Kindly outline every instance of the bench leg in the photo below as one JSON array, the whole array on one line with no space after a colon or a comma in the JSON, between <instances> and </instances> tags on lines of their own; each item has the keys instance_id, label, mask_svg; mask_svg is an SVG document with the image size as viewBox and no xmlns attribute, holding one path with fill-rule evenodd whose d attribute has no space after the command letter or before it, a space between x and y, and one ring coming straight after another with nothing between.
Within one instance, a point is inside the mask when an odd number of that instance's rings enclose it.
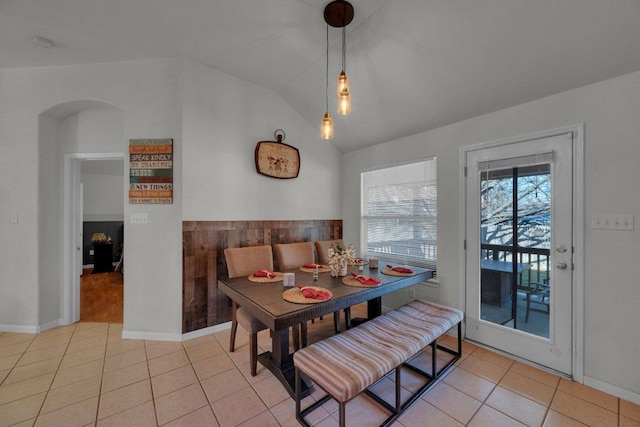
<instances>
[{"instance_id":1,"label":"bench leg","mask_svg":"<svg viewBox=\"0 0 640 427\"><path fill-rule=\"evenodd\" d=\"M340 402L339 405L339 426L341 427L345 427L346 425L346 412L345 407L346 409L346 403L344 402Z\"/></svg>"},{"instance_id":2,"label":"bench leg","mask_svg":"<svg viewBox=\"0 0 640 427\"><path fill-rule=\"evenodd\" d=\"M396 381L395 382L395 414L400 414L402 408L401 395L401 366L403 365L399 365L396 369L395 376Z\"/></svg>"}]
</instances>

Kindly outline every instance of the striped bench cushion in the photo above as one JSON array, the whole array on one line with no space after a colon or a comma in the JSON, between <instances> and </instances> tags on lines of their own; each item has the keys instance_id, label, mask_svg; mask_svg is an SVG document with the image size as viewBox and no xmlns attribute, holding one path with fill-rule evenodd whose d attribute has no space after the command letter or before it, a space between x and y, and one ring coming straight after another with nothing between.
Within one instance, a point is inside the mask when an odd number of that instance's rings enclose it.
<instances>
[{"instance_id":1,"label":"striped bench cushion","mask_svg":"<svg viewBox=\"0 0 640 427\"><path fill-rule=\"evenodd\" d=\"M415 300L401 307L338 335L322 340L294 353L294 365L339 402L346 402L396 367L400 365L461 321L464 314L459 310L420 300Z\"/></svg>"}]
</instances>

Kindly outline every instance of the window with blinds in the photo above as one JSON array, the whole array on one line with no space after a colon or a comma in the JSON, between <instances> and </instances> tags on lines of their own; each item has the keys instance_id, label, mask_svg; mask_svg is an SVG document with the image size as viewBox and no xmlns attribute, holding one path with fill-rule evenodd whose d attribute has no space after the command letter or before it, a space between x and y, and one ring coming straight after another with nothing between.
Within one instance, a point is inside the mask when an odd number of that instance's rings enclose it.
<instances>
[{"instance_id":1,"label":"window with blinds","mask_svg":"<svg viewBox=\"0 0 640 427\"><path fill-rule=\"evenodd\" d=\"M373 257L392 262L421 266L435 270L437 257L437 198L436 157L418 162L365 172L361 174L362 196L361 220L363 248L366 248L366 257Z\"/></svg>"}]
</instances>

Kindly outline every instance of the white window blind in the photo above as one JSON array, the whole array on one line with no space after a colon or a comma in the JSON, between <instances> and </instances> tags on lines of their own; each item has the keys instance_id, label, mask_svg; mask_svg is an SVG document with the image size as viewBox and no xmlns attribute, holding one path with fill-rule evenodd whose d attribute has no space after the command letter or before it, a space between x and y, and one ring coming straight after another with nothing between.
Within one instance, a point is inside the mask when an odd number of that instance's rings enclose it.
<instances>
[{"instance_id":1,"label":"white window blind","mask_svg":"<svg viewBox=\"0 0 640 427\"><path fill-rule=\"evenodd\" d=\"M365 172L361 174L362 186L362 214L361 219L363 247L367 257L374 257L392 262L421 266L435 270L437 257L437 200L436 157L413 163Z\"/></svg>"}]
</instances>

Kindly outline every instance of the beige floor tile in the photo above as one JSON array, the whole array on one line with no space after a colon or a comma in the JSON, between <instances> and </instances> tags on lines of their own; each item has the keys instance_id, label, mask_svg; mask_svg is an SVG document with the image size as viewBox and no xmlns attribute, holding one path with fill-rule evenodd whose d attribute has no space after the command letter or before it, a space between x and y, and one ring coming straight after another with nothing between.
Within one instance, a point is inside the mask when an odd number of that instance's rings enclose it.
<instances>
[{"instance_id":1,"label":"beige floor tile","mask_svg":"<svg viewBox=\"0 0 640 427\"><path fill-rule=\"evenodd\" d=\"M52 427L56 426L65 427L72 427L76 426L80 427L95 422L98 402L99 398L97 396L85 400L59 409L55 411L40 415L36 420L35 427Z\"/></svg>"},{"instance_id":2,"label":"beige floor tile","mask_svg":"<svg viewBox=\"0 0 640 427\"><path fill-rule=\"evenodd\" d=\"M633 403L623 399L620 399L620 415L624 416L627 418L640 422L640 405Z\"/></svg>"},{"instance_id":3,"label":"beige floor tile","mask_svg":"<svg viewBox=\"0 0 640 427\"><path fill-rule=\"evenodd\" d=\"M254 376L251 375L250 364L248 361L247 363L237 366L237 368L245 377L249 383L253 384L258 382L273 375L266 367L259 363L257 365L256 375Z\"/></svg>"},{"instance_id":4,"label":"beige floor tile","mask_svg":"<svg viewBox=\"0 0 640 427\"><path fill-rule=\"evenodd\" d=\"M471 373L460 368L455 368L444 377L443 382L470 396L479 401L484 401L489 395L496 385L492 382Z\"/></svg>"},{"instance_id":5,"label":"beige floor tile","mask_svg":"<svg viewBox=\"0 0 640 427\"><path fill-rule=\"evenodd\" d=\"M161 396L193 384L198 382L198 379L191 365L187 365L182 367L159 375L151 378L153 392L156 399Z\"/></svg>"},{"instance_id":6,"label":"beige floor tile","mask_svg":"<svg viewBox=\"0 0 640 427\"><path fill-rule=\"evenodd\" d=\"M104 393L147 379L149 379L149 370L146 362L140 362L126 367L103 374L102 391Z\"/></svg>"},{"instance_id":7,"label":"beige floor tile","mask_svg":"<svg viewBox=\"0 0 640 427\"><path fill-rule=\"evenodd\" d=\"M290 397L287 391L276 377L271 377L252 385L253 387L267 407L270 408Z\"/></svg>"},{"instance_id":8,"label":"beige floor tile","mask_svg":"<svg viewBox=\"0 0 640 427\"><path fill-rule=\"evenodd\" d=\"M280 427L279 423L272 413L268 411L264 411L253 418L239 425L238 427L251 427L255 426L268 427Z\"/></svg>"},{"instance_id":9,"label":"beige floor tile","mask_svg":"<svg viewBox=\"0 0 640 427\"><path fill-rule=\"evenodd\" d=\"M559 376L549 373L535 367L533 367L517 361L510 367L510 372L516 373L539 382L544 384L550 387L557 388L560 378Z\"/></svg>"},{"instance_id":10,"label":"beige floor tile","mask_svg":"<svg viewBox=\"0 0 640 427\"><path fill-rule=\"evenodd\" d=\"M569 417L591 426L605 427L618 425L618 415L613 412L562 391L558 390L551 404L551 408Z\"/></svg>"},{"instance_id":11,"label":"beige floor tile","mask_svg":"<svg viewBox=\"0 0 640 427\"><path fill-rule=\"evenodd\" d=\"M57 345L43 348L32 351L28 348L15 366L22 366L46 360L59 358L64 355L67 345L62 343L61 345Z\"/></svg>"},{"instance_id":12,"label":"beige floor tile","mask_svg":"<svg viewBox=\"0 0 640 427\"><path fill-rule=\"evenodd\" d=\"M104 370L106 372L111 372L115 370L120 369L146 361L146 353L144 348L137 348L132 350L112 356L106 357L105 361Z\"/></svg>"},{"instance_id":13,"label":"beige floor tile","mask_svg":"<svg viewBox=\"0 0 640 427\"><path fill-rule=\"evenodd\" d=\"M257 394L251 387L247 387L215 402L214 401L211 405L221 427L236 426L254 417L267 409L267 408Z\"/></svg>"},{"instance_id":14,"label":"beige floor tile","mask_svg":"<svg viewBox=\"0 0 640 427\"><path fill-rule=\"evenodd\" d=\"M288 399L269 409L282 426L298 426L301 424L296 420L295 409L295 403L292 399ZM308 423L315 426L322 420L330 416L330 412L325 409L323 405L308 415L306 419ZM309 406L315 400L310 397L308 397L302 400L302 407L303 409Z\"/></svg>"},{"instance_id":15,"label":"beige floor tile","mask_svg":"<svg viewBox=\"0 0 640 427\"><path fill-rule=\"evenodd\" d=\"M543 427L585 427L586 425L580 422L558 412L554 410L550 409L547 414L546 418L544 422Z\"/></svg>"},{"instance_id":16,"label":"beige floor tile","mask_svg":"<svg viewBox=\"0 0 640 427\"><path fill-rule=\"evenodd\" d=\"M473 356L480 358L495 365L499 366L503 368L509 369L513 363L513 359L504 356L480 347L473 352Z\"/></svg>"},{"instance_id":17,"label":"beige floor tile","mask_svg":"<svg viewBox=\"0 0 640 427\"><path fill-rule=\"evenodd\" d=\"M107 339L106 334L105 336L93 337L82 340L76 340L71 342L68 347L66 354L69 354L82 351L91 349L100 348L104 352L107 343Z\"/></svg>"},{"instance_id":18,"label":"beige floor tile","mask_svg":"<svg viewBox=\"0 0 640 427\"><path fill-rule=\"evenodd\" d=\"M217 341L213 340L202 343L203 344L198 345L192 345L188 347L185 346L186 351L191 362L192 363L220 354L224 353L225 350Z\"/></svg>"},{"instance_id":19,"label":"beige floor tile","mask_svg":"<svg viewBox=\"0 0 640 427\"><path fill-rule=\"evenodd\" d=\"M3 383L0 379L0 382L4 385L10 384L16 382L50 373L55 373L60 365L61 357L52 359L18 367L15 367L5 379Z\"/></svg>"},{"instance_id":20,"label":"beige floor tile","mask_svg":"<svg viewBox=\"0 0 640 427\"><path fill-rule=\"evenodd\" d=\"M151 384L149 380L145 380L132 384L101 395L98 419L103 419L152 400Z\"/></svg>"},{"instance_id":21,"label":"beige floor tile","mask_svg":"<svg viewBox=\"0 0 640 427\"><path fill-rule=\"evenodd\" d=\"M585 385L564 379L561 380L558 386L558 391L561 391L591 403L602 407L617 414L619 405L619 399L615 397Z\"/></svg>"},{"instance_id":22,"label":"beige floor tile","mask_svg":"<svg viewBox=\"0 0 640 427\"><path fill-rule=\"evenodd\" d=\"M213 409L208 405L201 408L164 425L164 427L192 427L196 426L219 427L219 425L213 413Z\"/></svg>"},{"instance_id":23,"label":"beige floor tile","mask_svg":"<svg viewBox=\"0 0 640 427\"><path fill-rule=\"evenodd\" d=\"M98 421L97 423L97 427L127 427L150 426L155 426L157 423L154 403L150 401Z\"/></svg>"},{"instance_id":24,"label":"beige floor tile","mask_svg":"<svg viewBox=\"0 0 640 427\"><path fill-rule=\"evenodd\" d=\"M16 333L4 332L0 337L0 348L3 347L12 345L20 343L27 344L31 343L37 336L33 334L23 333Z\"/></svg>"},{"instance_id":25,"label":"beige floor tile","mask_svg":"<svg viewBox=\"0 0 640 427\"><path fill-rule=\"evenodd\" d=\"M50 387L55 373L50 373L41 376L10 384L0 386L0 405L4 404L47 391Z\"/></svg>"},{"instance_id":26,"label":"beige floor tile","mask_svg":"<svg viewBox=\"0 0 640 427\"><path fill-rule=\"evenodd\" d=\"M91 362L76 366L72 368L59 370L56 374L52 385L52 389L56 388L97 376L102 376L104 360L100 359Z\"/></svg>"},{"instance_id":27,"label":"beige floor tile","mask_svg":"<svg viewBox=\"0 0 640 427\"><path fill-rule=\"evenodd\" d=\"M109 325L104 323L95 323L81 322L76 329L70 341L76 341L93 338L102 337L107 337L109 328Z\"/></svg>"},{"instance_id":28,"label":"beige floor tile","mask_svg":"<svg viewBox=\"0 0 640 427\"><path fill-rule=\"evenodd\" d=\"M99 396L100 393L101 377L94 377L89 379L75 383L56 389L55 392L50 392L45 400L41 413L48 413L82 401L92 397Z\"/></svg>"},{"instance_id":29,"label":"beige floor tile","mask_svg":"<svg viewBox=\"0 0 640 427\"><path fill-rule=\"evenodd\" d=\"M463 426L463 424L451 417L425 401L419 398L408 410L399 417L398 421L405 426L415 426L424 425L425 420L429 420L429 424L434 426L453 427Z\"/></svg>"},{"instance_id":30,"label":"beige floor tile","mask_svg":"<svg viewBox=\"0 0 640 427\"><path fill-rule=\"evenodd\" d=\"M147 355L147 359L149 360L172 353L179 351L183 351L184 349L181 342L157 341L146 341L145 344Z\"/></svg>"},{"instance_id":31,"label":"beige floor tile","mask_svg":"<svg viewBox=\"0 0 640 427\"><path fill-rule=\"evenodd\" d=\"M346 416L347 424L353 424L367 426L373 426L380 425L386 419L389 417L389 413L371 399L363 394L360 394L347 403L345 412ZM339 412L333 412L330 417L337 421L339 418Z\"/></svg>"},{"instance_id":32,"label":"beige floor tile","mask_svg":"<svg viewBox=\"0 0 640 427\"><path fill-rule=\"evenodd\" d=\"M555 393L555 388L553 388L531 379L510 371L505 374L499 385L536 402L548 408Z\"/></svg>"},{"instance_id":33,"label":"beige floor tile","mask_svg":"<svg viewBox=\"0 0 640 427\"><path fill-rule=\"evenodd\" d=\"M158 423L162 425L186 415L209 404L200 384L193 384L160 397L155 400Z\"/></svg>"},{"instance_id":34,"label":"beige floor tile","mask_svg":"<svg viewBox=\"0 0 640 427\"><path fill-rule=\"evenodd\" d=\"M214 334L207 334L201 336L183 341L182 343L185 349L187 349L194 346L197 346L208 343L212 343L219 344L213 335Z\"/></svg>"},{"instance_id":35,"label":"beige floor tile","mask_svg":"<svg viewBox=\"0 0 640 427\"><path fill-rule=\"evenodd\" d=\"M238 391L247 388L249 384L244 376L236 369L231 369L214 376L213 376L201 381L202 386L207 396L209 402L214 402Z\"/></svg>"},{"instance_id":36,"label":"beige floor tile","mask_svg":"<svg viewBox=\"0 0 640 427\"><path fill-rule=\"evenodd\" d=\"M3 382L8 376L11 372L11 369L9 369L2 371L1 369L0 372L0 386Z\"/></svg>"},{"instance_id":37,"label":"beige floor tile","mask_svg":"<svg viewBox=\"0 0 640 427\"><path fill-rule=\"evenodd\" d=\"M190 364L190 362L185 351L183 349L178 351L174 352L157 357L148 361L149 370L152 377Z\"/></svg>"},{"instance_id":38,"label":"beige floor tile","mask_svg":"<svg viewBox=\"0 0 640 427\"><path fill-rule=\"evenodd\" d=\"M33 341L29 348L31 350L35 350L58 345L67 344L67 346L69 342L73 333L74 332L70 331L65 334L49 335L38 335Z\"/></svg>"},{"instance_id":39,"label":"beige floor tile","mask_svg":"<svg viewBox=\"0 0 640 427\"><path fill-rule=\"evenodd\" d=\"M471 373L486 379L496 384L500 381L507 371L507 369L486 361L471 354L460 363L459 367Z\"/></svg>"},{"instance_id":40,"label":"beige floor tile","mask_svg":"<svg viewBox=\"0 0 640 427\"><path fill-rule=\"evenodd\" d=\"M633 420L623 416L620 416L619 426L622 427L640 427L640 422L635 420Z\"/></svg>"},{"instance_id":41,"label":"beige floor tile","mask_svg":"<svg viewBox=\"0 0 640 427\"><path fill-rule=\"evenodd\" d=\"M86 349L68 354L67 353L63 358L59 369L67 369L75 367L92 361L104 359L105 353L104 345L103 347L98 347Z\"/></svg>"},{"instance_id":42,"label":"beige floor tile","mask_svg":"<svg viewBox=\"0 0 640 427\"><path fill-rule=\"evenodd\" d=\"M524 427L525 425L510 417L484 404L478 411L467 425L470 427L483 427L487 426L496 427Z\"/></svg>"},{"instance_id":43,"label":"beige floor tile","mask_svg":"<svg viewBox=\"0 0 640 427\"><path fill-rule=\"evenodd\" d=\"M526 425L535 426L540 426L542 423L546 414L547 407L539 404L505 388L497 386L488 398L485 403L495 409Z\"/></svg>"},{"instance_id":44,"label":"beige floor tile","mask_svg":"<svg viewBox=\"0 0 640 427\"><path fill-rule=\"evenodd\" d=\"M108 357L113 356L130 351L138 349L143 349L145 346L143 340L132 340L126 339L124 340L120 339L108 343L107 345L106 356Z\"/></svg>"},{"instance_id":45,"label":"beige floor tile","mask_svg":"<svg viewBox=\"0 0 640 427\"><path fill-rule=\"evenodd\" d=\"M22 355L22 353L18 353L14 354L0 357L0 371L9 370L13 368L17 363Z\"/></svg>"},{"instance_id":46,"label":"beige floor tile","mask_svg":"<svg viewBox=\"0 0 640 427\"><path fill-rule=\"evenodd\" d=\"M0 426L9 426L27 420L34 419L38 414L42 404L46 396L46 391L38 394L34 395L2 405L0 405Z\"/></svg>"},{"instance_id":47,"label":"beige floor tile","mask_svg":"<svg viewBox=\"0 0 640 427\"><path fill-rule=\"evenodd\" d=\"M226 353L204 359L193 364L196 373L201 381L222 372L235 368L235 365Z\"/></svg>"},{"instance_id":48,"label":"beige floor tile","mask_svg":"<svg viewBox=\"0 0 640 427\"><path fill-rule=\"evenodd\" d=\"M429 391L423 398L425 400L436 408L464 424L468 422L481 405L481 402L461 392L445 383L441 382Z\"/></svg>"}]
</instances>

